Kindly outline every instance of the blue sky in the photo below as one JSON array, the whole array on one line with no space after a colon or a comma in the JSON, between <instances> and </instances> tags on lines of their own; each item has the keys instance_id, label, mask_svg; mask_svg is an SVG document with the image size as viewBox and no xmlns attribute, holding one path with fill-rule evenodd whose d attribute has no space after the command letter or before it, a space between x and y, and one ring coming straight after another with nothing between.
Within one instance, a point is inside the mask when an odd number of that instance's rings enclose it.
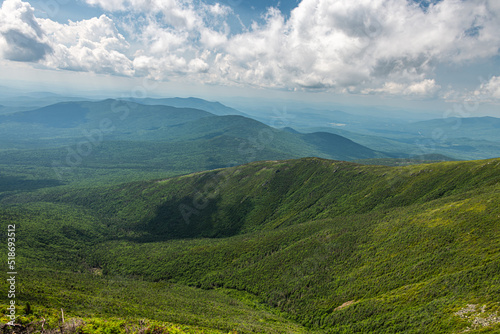
<instances>
[{"instance_id":1,"label":"blue sky","mask_svg":"<svg viewBox=\"0 0 500 334\"><path fill-rule=\"evenodd\" d=\"M40 90L79 94L93 93L162 96L197 96L222 100L237 96L304 100L408 108L443 110L457 105L467 105L470 113L498 115L500 96L500 3L496 0L442 0L438 1L370 0L304 0L300 1L198 0L30 0L3 0L0 9L0 77L2 84Z\"/></svg>"}]
</instances>

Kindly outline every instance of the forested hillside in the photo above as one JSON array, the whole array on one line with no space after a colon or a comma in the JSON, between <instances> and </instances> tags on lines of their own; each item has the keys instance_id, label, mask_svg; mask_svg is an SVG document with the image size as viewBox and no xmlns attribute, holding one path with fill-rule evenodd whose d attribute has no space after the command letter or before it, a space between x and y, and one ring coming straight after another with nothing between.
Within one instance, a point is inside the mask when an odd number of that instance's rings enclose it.
<instances>
[{"instance_id":1,"label":"forested hillside","mask_svg":"<svg viewBox=\"0 0 500 334\"><path fill-rule=\"evenodd\" d=\"M51 187L29 192L7 193L1 201L1 220L19 226L19 253L25 278L20 298L36 309L65 310L74 317L113 317L133 322L140 318L229 331L290 333L315 331L334 333L458 333L468 328L477 332L496 329L499 291L500 205L500 159L443 163L402 167L365 166L346 162L310 158L295 160L254 162L246 165L170 178L98 187Z\"/></svg>"}]
</instances>

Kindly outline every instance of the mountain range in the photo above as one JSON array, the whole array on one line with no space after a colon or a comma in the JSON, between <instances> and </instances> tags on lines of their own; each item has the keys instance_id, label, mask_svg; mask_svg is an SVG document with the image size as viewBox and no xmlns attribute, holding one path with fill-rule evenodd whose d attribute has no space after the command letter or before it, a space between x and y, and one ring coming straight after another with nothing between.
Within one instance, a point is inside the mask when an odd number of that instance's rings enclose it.
<instances>
[{"instance_id":1,"label":"mountain range","mask_svg":"<svg viewBox=\"0 0 500 334\"><path fill-rule=\"evenodd\" d=\"M160 105L144 105L133 102L108 99L96 102L63 102L33 110L13 113L0 116L1 142L0 158L4 164L28 164L34 161L43 166L57 165L64 166L71 152L81 150L75 159L81 160L81 166L88 166L108 168L124 164L142 169L156 168L173 171L199 171L260 160L294 158L312 156L341 160L377 158L387 158L391 155L376 151L335 134L321 132L308 134L292 133L271 127L245 116L235 115L217 116L204 110Z\"/></svg>"}]
</instances>

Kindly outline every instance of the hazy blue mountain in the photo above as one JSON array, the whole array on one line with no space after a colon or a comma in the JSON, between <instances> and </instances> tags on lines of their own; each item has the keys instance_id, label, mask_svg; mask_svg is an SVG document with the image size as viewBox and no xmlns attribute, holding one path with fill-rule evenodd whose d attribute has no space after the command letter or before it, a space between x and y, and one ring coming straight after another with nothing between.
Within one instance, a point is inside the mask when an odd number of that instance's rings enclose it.
<instances>
[{"instance_id":1,"label":"hazy blue mountain","mask_svg":"<svg viewBox=\"0 0 500 334\"><path fill-rule=\"evenodd\" d=\"M437 119L419 122L403 124L394 127L380 128L373 127L370 129L349 131L347 127L323 126L319 127L297 128L302 132L316 132L320 131L338 134L374 150L395 153L404 152L407 158L424 154L442 154L459 160L482 159L500 157L500 119L492 117L478 117L476 118L451 118Z\"/></svg>"},{"instance_id":2,"label":"hazy blue mountain","mask_svg":"<svg viewBox=\"0 0 500 334\"><path fill-rule=\"evenodd\" d=\"M326 127L322 127L300 128L296 130L304 133L325 132L336 134L347 138L375 150L394 153L403 152L411 152L416 147L410 143L403 142L382 136L368 135L346 130L340 127L332 127L334 126Z\"/></svg>"},{"instance_id":3,"label":"hazy blue mountain","mask_svg":"<svg viewBox=\"0 0 500 334\"><path fill-rule=\"evenodd\" d=\"M150 131L167 126L171 126L191 120L214 115L205 111L189 108L178 108L166 106L148 106L135 103L109 99L104 101L94 102L81 101L77 102L63 102L33 110L14 113L0 116L0 139L43 140L63 138L65 139L81 137L90 132L100 132L108 138L112 136L128 136L128 139L135 140L134 136L144 132Z\"/></svg>"},{"instance_id":4,"label":"hazy blue mountain","mask_svg":"<svg viewBox=\"0 0 500 334\"><path fill-rule=\"evenodd\" d=\"M325 127L331 127L361 133L370 134L374 130L390 131L401 128L401 126L420 119L408 118L387 117L383 112L363 115L352 113L337 109L320 109L307 107L301 108L300 106L284 107L280 108L266 107L259 109L250 109L248 112L252 117L266 124L278 127L291 127L300 131L302 128Z\"/></svg>"},{"instance_id":5,"label":"hazy blue mountain","mask_svg":"<svg viewBox=\"0 0 500 334\"><path fill-rule=\"evenodd\" d=\"M208 101L198 98L191 97L187 98L182 98L176 97L174 98L128 98L123 100L125 100L148 105L164 105L176 107L189 108L194 108L203 110L219 116L226 115L247 115L240 111L222 104L218 102L212 102Z\"/></svg>"},{"instance_id":6,"label":"hazy blue mountain","mask_svg":"<svg viewBox=\"0 0 500 334\"><path fill-rule=\"evenodd\" d=\"M39 92L37 93L30 93L25 95L21 95L9 96L0 97L0 103L6 106L13 107L17 108L21 110L28 110L43 107L62 102L83 101L93 101L87 98L70 96L66 96L50 93Z\"/></svg>"},{"instance_id":7,"label":"hazy blue mountain","mask_svg":"<svg viewBox=\"0 0 500 334\"><path fill-rule=\"evenodd\" d=\"M394 123L374 122L361 118L360 123L370 124L372 128L362 125L356 130L348 130L356 123L347 123L350 119L355 120L357 116L338 111L339 121L327 123L324 118L317 122L323 126L296 128L289 127L280 131L251 118L235 115L217 116L207 111L194 108L184 108L162 105L143 104L127 101L109 99L95 102L91 101L63 102L33 110L0 114L0 148L26 148L33 144L32 148L62 146L69 141L84 138L92 133L100 132L104 140L127 141L168 141L177 142L207 139L223 136L244 139L257 148L267 145L289 157L319 156L325 158L350 160L389 157L409 158L424 154L442 154L454 159L478 159L500 157L500 119L491 117L438 119L423 122L400 124ZM168 99L172 101L196 101L200 103L205 100L195 99ZM352 154L346 154L345 145L352 147ZM324 133L305 136L304 134L316 132ZM335 134L342 137L329 136L325 133ZM204 101L212 106L220 104ZM359 146L351 146L353 142Z\"/></svg>"},{"instance_id":8,"label":"hazy blue mountain","mask_svg":"<svg viewBox=\"0 0 500 334\"><path fill-rule=\"evenodd\" d=\"M33 110L17 113L0 118L0 122L36 123L55 128L76 127L88 124L97 124L105 118L118 121L128 126L133 125L140 127L146 124L159 126L167 122L171 125L198 118L212 116L209 112L191 108L176 108L167 106L153 105L145 105L129 102L108 99L103 101L93 102L84 101L72 102L63 102Z\"/></svg>"},{"instance_id":9,"label":"hazy blue mountain","mask_svg":"<svg viewBox=\"0 0 500 334\"><path fill-rule=\"evenodd\" d=\"M293 133L297 133L295 134L302 133L290 127L286 127L282 129L283 131Z\"/></svg>"},{"instance_id":10,"label":"hazy blue mountain","mask_svg":"<svg viewBox=\"0 0 500 334\"><path fill-rule=\"evenodd\" d=\"M68 102L70 103L60 103L46 107L29 111L20 112L4 116L0 118L0 123L9 123L13 122L18 123L33 123L42 125L47 127L62 128L73 128L85 122L86 122L86 116L90 109L83 103Z\"/></svg>"},{"instance_id":11,"label":"hazy blue mountain","mask_svg":"<svg viewBox=\"0 0 500 334\"><path fill-rule=\"evenodd\" d=\"M376 156L382 156L382 154L374 152L374 150L356 143L349 139L335 134L324 132L317 132L315 133L305 134L301 135L304 141L319 149L322 153L334 156L339 160L349 160L360 159L358 157L362 157L362 159L372 158Z\"/></svg>"},{"instance_id":12,"label":"hazy blue mountain","mask_svg":"<svg viewBox=\"0 0 500 334\"><path fill-rule=\"evenodd\" d=\"M127 168L141 170L164 170L177 173L210 169L262 160L271 160L306 157L310 156L340 160L387 158L392 156L356 143L339 135L324 133L301 134L277 129L250 118L236 115L217 116L202 110L190 108L179 108L161 105L143 105L138 103L108 99L97 102L65 102L29 111L0 116L0 150L17 149L0 153L0 160L9 166L36 163L41 166L67 166L69 161L77 161L80 167L91 168Z\"/></svg>"},{"instance_id":13,"label":"hazy blue mountain","mask_svg":"<svg viewBox=\"0 0 500 334\"><path fill-rule=\"evenodd\" d=\"M443 136L450 138L469 138L500 142L500 118L491 117L476 117L462 118L452 117L419 122L410 125L409 129L429 137L434 135L443 133Z\"/></svg>"}]
</instances>

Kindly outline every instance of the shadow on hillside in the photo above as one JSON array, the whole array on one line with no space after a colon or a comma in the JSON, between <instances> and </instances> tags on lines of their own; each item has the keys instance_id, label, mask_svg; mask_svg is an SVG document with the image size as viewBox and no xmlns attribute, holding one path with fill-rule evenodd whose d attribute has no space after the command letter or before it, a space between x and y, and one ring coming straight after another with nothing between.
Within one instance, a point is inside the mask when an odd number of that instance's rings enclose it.
<instances>
[{"instance_id":1,"label":"shadow on hillside","mask_svg":"<svg viewBox=\"0 0 500 334\"><path fill-rule=\"evenodd\" d=\"M239 234L244 224L247 213L251 211L253 207L253 203L249 200L230 204L222 204L219 198L209 199L198 196L189 196L166 202L157 208L154 218L144 223L137 225L137 231L142 233L147 232L146 236L133 240L139 242L163 241L173 239L198 238L223 238L233 236Z\"/></svg>"}]
</instances>

